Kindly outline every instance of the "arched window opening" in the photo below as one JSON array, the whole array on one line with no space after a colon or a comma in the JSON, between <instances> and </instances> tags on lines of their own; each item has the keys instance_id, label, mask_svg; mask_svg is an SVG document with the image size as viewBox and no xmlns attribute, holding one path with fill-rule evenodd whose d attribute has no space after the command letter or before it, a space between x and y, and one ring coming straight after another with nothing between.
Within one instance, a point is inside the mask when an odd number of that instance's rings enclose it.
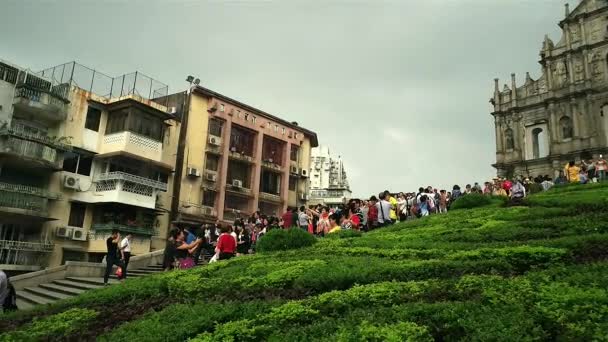
<instances>
[{"instance_id":1,"label":"arched window opening","mask_svg":"<svg viewBox=\"0 0 608 342\"><path fill-rule=\"evenodd\" d=\"M546 147L544 143L545 138L545 133L542 128L536 128L532 130L532 150L533 158L536 159L543 157L547 155Z\"/></svg>"}]
</instances>

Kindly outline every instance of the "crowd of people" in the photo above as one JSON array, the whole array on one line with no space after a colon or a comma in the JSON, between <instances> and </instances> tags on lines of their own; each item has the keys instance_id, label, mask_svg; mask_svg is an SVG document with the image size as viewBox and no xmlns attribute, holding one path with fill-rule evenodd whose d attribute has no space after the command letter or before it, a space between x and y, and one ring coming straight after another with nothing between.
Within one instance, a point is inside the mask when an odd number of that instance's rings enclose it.
<instances>
[{"instance_id":1,"label":"crowd of people","mask_svg":"<svg viewBox=\"0 0 608 342\"><path fill-rule=\"evenodd\" d=\"M166 248L164 265L166 269L194 267L202 256L207 256L210 262L229 259L236 256L255 252L256 242L267 232L274 229L301 229L320 237L343 230L369 231L399 222L448 212L455 201L470 194L505 196L514 204L520 203L528 194L545 191L557 184L598 181L605 180L608 167L602 156L596 161L582 161L579 166L572 162L568 163L555 181L547 175L532 178L516 177L509 179L498 177L484 183L467 184L463 189L455 184L451 190L439 189L431 186L421 187L415 192L398 192L384 191L367 199L352 199L340 205L330 207L322 204L289 208L281 215L266 215L258 211L246 219L237 219L231 226L218 223L212 225L204 225L198 228L172 228Z\"/></svg>"}]
</instances>

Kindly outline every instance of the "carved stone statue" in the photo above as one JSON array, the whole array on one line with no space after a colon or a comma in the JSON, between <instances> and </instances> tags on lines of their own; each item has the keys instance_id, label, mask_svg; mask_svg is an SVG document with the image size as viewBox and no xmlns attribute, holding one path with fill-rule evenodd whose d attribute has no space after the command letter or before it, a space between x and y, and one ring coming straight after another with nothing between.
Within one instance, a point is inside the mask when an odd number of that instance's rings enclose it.
<instances>
[{"instance_id":1,"label":"carved stone statue","mask_svg":"<svg viewBox=\"0 0 608 342\"><path fill-rule=\"evenodd\" d=\"M508 150L512 150L514 147L514 140L513 133L512 129L508 128L509 129L506 129L504 134L505 136L505 148Z\"/></svg>"},{"instance_id":2,"label":"carved stone statue","mask_svg":"<svg viewBox=\"0 0 608 342\"><path fill-rule=\"evenodd\" d=\"M556 88L560 88L564 87L567 83L567 68L564 61L558 61L554 64L553 71L553 83L555 87Z\"/></svg>"}]
</instances>

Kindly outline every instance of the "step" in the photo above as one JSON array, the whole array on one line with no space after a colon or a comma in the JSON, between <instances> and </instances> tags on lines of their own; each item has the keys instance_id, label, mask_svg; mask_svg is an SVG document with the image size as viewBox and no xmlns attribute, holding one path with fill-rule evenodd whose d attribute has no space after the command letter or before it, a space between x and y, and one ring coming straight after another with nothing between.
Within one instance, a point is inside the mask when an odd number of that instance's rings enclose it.
<instances>
[{"instance_id":1,"label":"step","mask_svg":"<svg viewBox=\"0 0 608 342\"><path fill-rule=\"evenodd\" d=\"M140 274L142 275L155 274L160 272L156 270L136 269L138 270L134 270L128 271L129 276L131 274Z\"/></svg>"},{"instance_id":2,"label":"step","mask_svg":"<svg viewBox=\"0 0 608 342\"><path fill-rule=\"evenodd\" d=\"M49 283L45 284L40 284L39 286L47 290L52 291L58 292L69 295L78 295L86 291L87 290L70 287L69 287L58 284L52 283Z\"/></svg>"},{"instance_id":3,"label":"step","mask_svg":"<svg viewBox=\"0 0 608 342\"><path fill-rule=\"evenodd\" d=\"M92 284L75 281L67 280L57 280L53 282L53 283L66 287L75 289L84 290L89 290L101 288L104 285L98 284L100 285L94 285Z\"/></svg>"},{"instance_id":4,"label":"step","mask_svg":"<svg viewBox=\"0 0 608 342\"><path fill-rule=\"evenodd\" d=\"M24 310L28 310L34 308L35 304L34 306L33 304L23 300L21 298L17 298L16 302L18 310L20 311Z\"/></svg>"},{"instance_id":5,"label":"step","mask_svg":"<svg viewBox=\"0 0 608 342\"><path fill-rule=\"evenodd\" d=\"M50 290L41 286L36 286L38 287L27 287L23 290L34 294L35 295L47 298L56 301L56 300L60 300L67 299L73 297L72 295L68 295L64 293L55 291L54 290Z\"/></svg>"},{"instance_id":6,"label":"step","mask_svg":"<svg viewBox=\"0 0 608 342\"><path fill-rule=\"evenodd\" d=\"M49 304L55 302L54 300L53 300L29 293L30 292L19 290L21 291L16 291L17 298L27 302L34 305L40 305Z\"/></svg>"},{"instance_id":7,"label":"step","mask_svg":"<svg viewBox=\"0 0 608 342\"><path fill-rule=\"evenodd\" d=\"M155 265L151 265L144 267L146 268L162 269L161 270L163 269L163 265L161 264L157 264Z\"/></svg>"},{"instance_id":8,"label":"step","mask_svg":"<svg viewBox=\"0 0 608 342\"><path fill-rule=\"evenodd\" d=\"M95 285L99 285L103 286L104 282L103 281L103 277L67 277L66 280L88 284ZM109 281L107 282L110 284L115 284L120 282L116 280L115 280L110 277Z\"/></svg>"}]
</instances>

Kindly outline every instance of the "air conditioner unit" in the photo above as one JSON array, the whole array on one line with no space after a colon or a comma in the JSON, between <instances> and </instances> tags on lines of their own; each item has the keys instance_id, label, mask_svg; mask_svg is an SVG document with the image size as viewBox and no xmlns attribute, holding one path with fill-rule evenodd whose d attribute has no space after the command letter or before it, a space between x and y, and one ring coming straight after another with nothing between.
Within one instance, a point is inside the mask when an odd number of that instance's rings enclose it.
<instances>
[{"instance_id":1,"label":"air conditioner unit","mask_svg":"<svg viewBox=\"0 0 608 342\"><path fill-rule=\"evenodd\" d=\"M79 178L78 178L74 176L66 175L64 179L64 187L67 188L77 190L79 191L80 189Z\"/></svg>"},{"instance_id":2,"label":"air conditioner unit","mask_svg":"<svg viewBox=\"0 0 608 342\"><path fill-rule=\"evenodd\" d=\"M205 179L208 181L215 182L217 181L217 175L213 173L206 173Z\"/></svg>"},{"instance_id":3,"label":"air conditioner unit","mask_svg":"<svg viewBox=\"0 0 608 342\"><path fill-rule=\"evenodd\" d=\"M301 176L306 177L308 177L308 170L306 169L301 169L301 173L300 171Z\"/></svg>"},{"instance_id":4,"label":"air conditioner unit","mask_svg":"<svg viewBox=\"0 0 608 342\"><path fill-rule=\"evenodd\" d=\"M243 182L240 180L235 179L233 180L232 181L232 186L238 188L242 188L243 186Z\"/></svg>"},{"instance_id":5,"label":"air conditioner unit","mask_svg":"<svg viewBox=\"0 0 608 342\"><path fill-rule=\"evenodd\" d=\"M202 211L204 215L209 215L209 216L213 215L214 208L208 207L204 207L203 206Z\"/></svg>"},{"instance_id":6,"label":"air conditioner unit","mask_svg":"<svg viewBox=\"0 0 608 342\"><path fill-rule=\"evenodd\" d=\"M236 152L236 147L230 147L230 151L232 152Z\"/></svg>"},{"instance_id":7,"label":"air conditioner unit","mask_svg":"<svg viewBox=\"0 0 608 342\"><path fill-rule=\"evenodd\" d=\"M300 197L301 200L306 201L308 200L308 195L306 194L301 194Z\"/></svg>"},{"instance_id":8,"label":"air conditioner unit","mask_svg":"<svg viewBox=\"0 0 608 342\"><path fill-rule=\"evenodd\" d=\"M79 228L76 227L72 228L73 233L71 237L74 240L82 241L86 241L87 240L87 236L86 232L84 228Z\"/></svg>"},{"instance_id":9,"label":"air conditioner unit","mask_svg":"<svg viewBox=\"0 0 608 342\"><path fill-rule=\"evenodd\" d=\"M200 171L197 169L192 167L188 167L187 170L187 176L194 177L200 177Z\"/></svg>"},{"instance_id":10,"label":"air conditioner unit","mask_svg":"<svg viewBox=\"0 0 608 342\"><path fill-rule=\"evenodd\" d=\"M172 114L176 114L177 112L177 108L175 107L168 107L167 113Z\"/></svg>"},{"instance_id":11,"label":"air conditioner unit","mask_svg":"<svg viewBox=\"0 0 608 342\"><path fill-rule=\"evenodd\" d=\"M298 174L298 167L296 166L291 166L290 168L290 172L293 174Z\"/></svg>"},{"instance_id":12,"label":"air conditioner unit","mask_svg":"<svg viewBox=\"0 0 608 342\"><path fill-rule=\"evenodd\" d=\"M209 136L209 140L208 141L210 145L219 146L221 145L221 138L216 136Z\"/></svg>"},{"instance_id":13,"label":"air conditioner unit","mask_svg":"<svg viewBox=\"0 0 608 342\"><path fill-rule=\"evenodd\" d=\"M56 235L59 237L70 238L72 238L73 234L73 227L69 227L68 226L64 227L58 227L56 231Z\"/></svg>"}]
</instances>

